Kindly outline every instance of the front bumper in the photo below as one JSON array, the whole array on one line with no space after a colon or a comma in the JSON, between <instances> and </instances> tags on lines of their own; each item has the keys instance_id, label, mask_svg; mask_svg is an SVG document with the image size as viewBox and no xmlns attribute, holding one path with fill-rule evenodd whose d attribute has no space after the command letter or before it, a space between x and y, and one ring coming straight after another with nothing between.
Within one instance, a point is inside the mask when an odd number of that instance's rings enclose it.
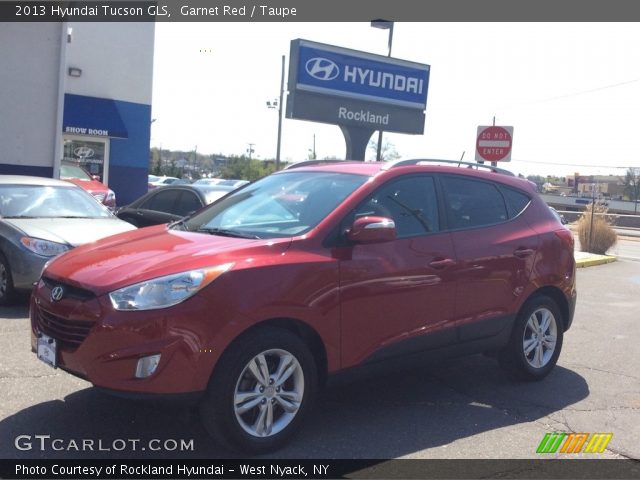
<instances>
[{"instance_id":1,"label":"front bumper","mask_svg":"<svg viewBox=\"0 0 640 480\"><path fill-rule=\"evenodd\" d=\"M48 281L40 280L36 286L31 298L30 313L32 332L32 350L36 348L37 337L42 333L57 340L56 362L58 367L103 389L124 394L160 395L191 394L204 391L219 350L206 343L211 333L203 329L203 325L210 326L213 322L198 322L193 320L204 316L203 312L208 311L203 299L195 297L184 303L170 309L139 312L119 312L112 309L107 297L96 297L89 291L67 286L69 291L62 300L55 302L50 298L53 285ZM158 354L162 357L154 373L145 378L136 378L136 367L140 358Z\"/></svg>"}]
</instances>

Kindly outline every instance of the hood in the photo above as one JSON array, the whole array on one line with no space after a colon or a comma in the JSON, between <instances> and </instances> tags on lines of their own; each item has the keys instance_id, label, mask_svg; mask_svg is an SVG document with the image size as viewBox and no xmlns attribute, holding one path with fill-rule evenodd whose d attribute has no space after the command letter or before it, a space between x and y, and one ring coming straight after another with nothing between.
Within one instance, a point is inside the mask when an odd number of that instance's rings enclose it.
<instances>
[{"instance_id":1,"label":"hood","mask_svg":"<svg viewBox=\"0 0 640 480\"><path fill-rule=\"evenodd\" d=\"M113 217L105 218L4 218L3 221L22 231L26 235L32 237L69 245L75 247L101 239L108 236L136 229L133 225Z\"/></svg>"},{"instance_id":2,"label":"hood","mask_svg":"<svg viewBox=\"0 0 640 480\"><path fill-rule=\"evenodd\" d=\"M94 180L84 180L72 178L64 178L64 180L74 184L82 188L88 192L92 194L98 194L98 193L106 195L108 192L108 188L102 183L98 181Z\"/></svg>"},{"instance_id":3,"label":"hood","mask_svg":"<svg viewBox=\"0 0 640 480\"><path fill-rule=\"evenodd\" d=\"M82 288L88 289L99 295L122 287L154 278L184 271L232 262L238 263L249 258L255 259L261 257L268 261L280 256L290 245L291 239L278 239L260 240L236 238L167 229L167 225L159 225L121 234L68 252L55 259L47 268L45 274L50 277L71 282Z\"/></svg>"}]
</instances>

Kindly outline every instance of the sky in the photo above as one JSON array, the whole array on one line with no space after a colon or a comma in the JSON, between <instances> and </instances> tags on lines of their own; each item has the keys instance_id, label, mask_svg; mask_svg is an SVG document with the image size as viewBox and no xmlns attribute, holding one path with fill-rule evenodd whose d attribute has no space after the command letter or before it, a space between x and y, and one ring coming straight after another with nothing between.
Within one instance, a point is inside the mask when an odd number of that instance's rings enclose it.
<instances>
[{"instance_id":1,"label":"sky","mask_svg":"<svg viewBox=\"0 0 640 480\"><path fill-rule=\"evenodd\" d=\"M577 172L583 175L622 175L627 167L640 167L640 28L635 23L395 23L391 56L431 66L424 135L385 134L402 158L433 158L474 161L477 126L494 124L514 127L512 161L501 165L515 173L565 176ZM166 149L192 151L204 154L244 155L253 143L253 158L275 159L277 139L277 110L267 108L266 102L279 98L282 54L286 56L285 91L290 41L299 38L384 55L388 52L388 31L372 28L368 22L350 23L180 23L156 23L153 88L151 146ZM344 158L346 147L339 126L283 118L281 158L285 161L305 160L314 144L318 158L330 156Z\"/></svg>"}]
</instances>

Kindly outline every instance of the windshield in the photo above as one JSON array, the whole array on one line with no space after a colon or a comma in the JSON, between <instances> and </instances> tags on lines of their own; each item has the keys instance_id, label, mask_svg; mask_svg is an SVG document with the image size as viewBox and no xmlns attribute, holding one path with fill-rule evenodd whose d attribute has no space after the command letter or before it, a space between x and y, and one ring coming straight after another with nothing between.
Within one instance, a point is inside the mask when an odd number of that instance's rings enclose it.
<instances>
[{"instance_id":1,"label":"windshield","mask_svg":"<svg viewBox=\"0 0 640 480\"><path fill-rule=\"evenodd\" d=\"M60 178L70 178L90 181L92 178L80 167L76 165L62 164L60 167Z\"/></svg>"},{"instance_id":2,"label":"windshield","mask_svg":"<svg viewBox=\"0 0 640 480\"><path fill-rule=\"evenodd\" d=\"M367 176L337 173L317 172L288 172L269 176L229 195L215 204L185 221L184 228L190 231L199 231L207 233L254 238L269 238L293 236L303 234L312 229L356 189L367 180Z\"/></svg>"},{"instance_id":3,"label":"windshield","mask_svg":"<svg viewBox=\"0 0 640 480\"><path fill-rule=\"evenodd\" d=\"M7 218L64 217L92 218L101 217L107 218L112 216L107 209L100 204L90 195L78 187L73 186L67 187L55 186L19 185L0 185L0 216Z\"/></svg>"}]
</instances>

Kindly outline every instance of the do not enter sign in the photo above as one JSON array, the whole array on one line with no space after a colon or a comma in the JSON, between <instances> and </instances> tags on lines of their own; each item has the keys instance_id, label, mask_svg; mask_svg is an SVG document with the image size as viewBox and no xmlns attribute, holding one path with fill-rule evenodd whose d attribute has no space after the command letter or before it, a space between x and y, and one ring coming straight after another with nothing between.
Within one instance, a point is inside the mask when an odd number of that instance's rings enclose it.
<instances>
[{"instance_id":1,"label":"do not enter sign","mask_svg":"<svg viewBox=\"0 0 640 480\"><path fill-rule=\"evenodd\" d=\"M487 126L479 126L477 131L476 152L476 161L488 161L492 162L501 161L511 161L511 155L513 131L513 127Z\"/></svg>"}]
</instances>

